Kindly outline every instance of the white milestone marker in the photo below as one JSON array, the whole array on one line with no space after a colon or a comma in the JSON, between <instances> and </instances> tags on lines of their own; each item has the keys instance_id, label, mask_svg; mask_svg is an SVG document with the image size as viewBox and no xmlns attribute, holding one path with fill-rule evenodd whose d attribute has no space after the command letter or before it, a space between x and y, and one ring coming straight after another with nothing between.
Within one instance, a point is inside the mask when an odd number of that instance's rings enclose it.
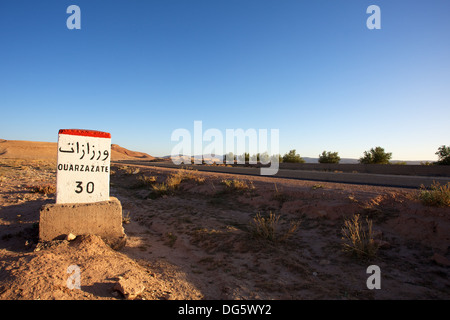
<instances>
[{"instance_id":1,"label":"white milestone marker","mask_svg":"<svg viewBox=\"0 0 450 320\"><path fill-rule=\"evenodd\" d=\"M56 204L71 203L89 203L109 200L110 169L111 147L111 137L110 133L91 130L63 129L59 131L58 141L57 172L57 187Z\"/></svg>"}]
</instances>

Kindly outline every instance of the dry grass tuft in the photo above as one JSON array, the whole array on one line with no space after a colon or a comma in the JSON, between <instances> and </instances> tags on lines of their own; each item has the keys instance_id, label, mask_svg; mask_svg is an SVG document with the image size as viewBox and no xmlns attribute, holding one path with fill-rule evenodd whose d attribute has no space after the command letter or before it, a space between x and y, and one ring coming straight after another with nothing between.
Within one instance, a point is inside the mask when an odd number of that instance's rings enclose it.
<instances>
[{"instance_id":1,"label":"dry grass tuft","mask_svg":"<svg viewBox=\"0 0 450 320\"><path fill-rule=\"evenodd\" d=\"M173 191L171 188L170 189L166 183L159 183L161 184L156 184L152 185L152 190L154 195L156 196L160 196L167 195L173 192Z\"/></svg>"},{"instance_id":2,"label":"dry grass tuft","mask_svg":"<svg viewBox=\"0 0 450 320\"><path fill-rule=\"evenodd\" d=\"M130 187L135 189L147 187L153 185L156 181L156 177L154 176L149 176L141 175L136 178L136 183Z\"/></svg>"},{"instance_id":3,"label":"dry grass tuft","mask_svg":"<svg viewBox=\"0 0 450 320\"><path fill-rule=\"evenodd\" d=\"M350 219L345 220L344 225L341 231L342 233L343 247L344 251L350 252L357 255L359 257L374 257L378 250L378 246L373 238L372 221L367 218L365 219L366 223L365 226L360 219L360 214L356 214Z\"/></svg>"},{"instance_id":4,"label":"dry grass tuft","mask_svg":"<svg viewBox=\"0 0 450 320\"><path fill-rule=\"evenodd\" d=\"M300 221L291 221L286 229L280 222L280 216L270 212L268 217L263 217L258 213L253 219L251 223L252 231L253 235L257 238L260 238L274 242L281 242L286 240L294 234L300 225Z\"/></svg>"},{"instance_id":5,"label":"dry grass tuft","mask_svg":"<svg viewBox=\"0 0 450 320\"><path fill-rule=\"evenodd\" d=\"M272 199L280 202L280 204L282 204L290 199L289 195L284 192L281 190L279 190L276 184L276 182L274 185L275 191L272 197Z\"/></svg>"},{"instance_id":6,"label":"dry grass tuft","mask_svg":"<svg viewBox=\"0 0 450 320\"><path fill-rule=\"evenodd\" d=\"M239 192L250 191L254 190L255 188L252 182L251 181L247 182L242 180L236 179L231 180L227 179L225 179L220 182L224 185L225 185L226 190L231 191Z\"/></svg>"},{"instance_id":7,"label":"dry grass tuft","mask_svg":"<svg viewBox=\"0 0 450 320\"><path fill-rule=\"evenodd\" d=\"M134 175L139 173L140 172L140 168L134 167L133 166L131 167L125 165L121 165L118 167L121 173L127 175Z\"/></svg>"},{"instance_id":8,"label":"dry grass tuft","mask_svg":"<svg viewBox=\"0 0 450 320\"><path fill-rule=\"evenodd\" d=\"M32 192L37 193L44 194L48 195L56 193L56 188L54 185L50 184L45 184L43 185L32 186L31 188Z\"/></svg>"}]
</instances>

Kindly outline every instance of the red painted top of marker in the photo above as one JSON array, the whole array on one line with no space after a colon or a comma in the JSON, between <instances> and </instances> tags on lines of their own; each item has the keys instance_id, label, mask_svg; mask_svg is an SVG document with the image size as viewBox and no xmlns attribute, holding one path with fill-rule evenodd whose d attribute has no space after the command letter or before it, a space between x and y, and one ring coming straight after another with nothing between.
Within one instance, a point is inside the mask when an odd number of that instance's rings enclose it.
<instances>
[{"instance_id":1,"label":"red painted top of marker","mask_svg":"<svg viewBox=\"0 0 450 320\"><path fill-rule=\"evenodd\" d=\"M96 137L103 138L107 138L111 139L111 135L110 133L93 130L73 129L59 129L59 134L73 135L80 136Z\"/></svg>"}]
</instances>

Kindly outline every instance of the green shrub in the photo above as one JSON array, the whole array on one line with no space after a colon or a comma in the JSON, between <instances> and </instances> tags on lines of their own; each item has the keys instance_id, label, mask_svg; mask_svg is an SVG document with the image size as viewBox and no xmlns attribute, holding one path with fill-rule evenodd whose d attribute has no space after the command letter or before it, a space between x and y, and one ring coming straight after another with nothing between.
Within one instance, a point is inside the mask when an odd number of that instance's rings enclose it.
<instances>
[{"instance_id":1,"label":"green shrub","mask_svg":"<svg viewBox=\"0 0 450 320\"><path fill-rule=\"evenodd\" d=\"M364 156L359 159L360 164L389 164L389 161L392 157L392 153L386 153L384 149L385 148L377 147L372 149L364 152Z\"/></svg>"},{"instance_id":2,"label":"green shrub","mask_svg":"<svg viewBox=\"0 0 450 320\"><path fill-rule=\"evenodd\" d=\"M292 163L305 163L305 160L298 154L296 154L296 150L294 149L292 150L291 150L283 156L282 160L284 160L281 162Z\"/></svg>"},{"instance_id":3,"label":"green shrub","mask_svg":"<svg viewBox=\"0 0 450 320\"><path fill-rule=\"evenodd\" d=\"M333 152L327 151L329 152L323 151L324 152L320 155L319 156L318 162L321 163L332 163L337 164L339 163L341 159L338 155L338 152Z\"/></svg>"},{"instance_id":4,"label":"green shrub","mask_svg":"<svg viewBox=\"0 0 450 320\"><path fill-rule=\"evenodd\" d=\"M422 184L419 194L419 198L424 205L442 207L450 206L450 182L442 186L438 182L434 182L431 186L430 190L426 189Z\"/></svg>"},{"instance_id":5,"label":"green shrub","mask_svg":"<svg viewBox=\"0 0 450 320\"><path fill-rule=\"evenodd\" d=\"M438 165L450 165L450 146L448 147L444 145L440 147L439 147L437 152L434 154L438 155L439 160L437 162Z\"/></svg>"}]
</instances>

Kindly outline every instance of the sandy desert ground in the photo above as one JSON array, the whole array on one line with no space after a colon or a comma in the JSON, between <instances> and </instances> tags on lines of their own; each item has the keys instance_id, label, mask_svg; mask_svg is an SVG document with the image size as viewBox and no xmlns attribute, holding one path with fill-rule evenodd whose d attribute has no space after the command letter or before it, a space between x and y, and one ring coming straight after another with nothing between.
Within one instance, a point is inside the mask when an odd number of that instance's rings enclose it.
<instances>
[{"instance_id":1,"label":"sandy desert ground","mask_svg":"<svg viewBox=\"0 0 450 320\"><path fill-rule=\"evenodd\" d=\"M55 161L0 159L0 299L126 299L116 285L124 282L129 293L138 293L127 298L168 300L177 299L450 299L450 209L425 206L417 198L418 190L268 178L189 171L165 168L149 168L119 165L112 166L111 195L122 201L124 228L128 237L127 246L116 252L95 235L79 235L73 240L61 240L44 243L38 242L39 210L42 205L54 202ZM355 214L370 218L373 222L374 237L380 247L375 257L359 257L343 251L342 229L345 220ZM255 216L267 217L272 211L279 219L272 239L262 237L256 230ZM365 272L369 265L379 265L381 272L381 290L369 290L365 284L369 275ZM67 282L70 275L67 271L70 265L78 265L81 272L81 289L68 289ZM153 186L160 186L171 176L179 176L183 176L176 190L166 193L161 188L156 191ZM223 180L241 182L240 188L227 187Z\"/></svg>"}]
</instances>

